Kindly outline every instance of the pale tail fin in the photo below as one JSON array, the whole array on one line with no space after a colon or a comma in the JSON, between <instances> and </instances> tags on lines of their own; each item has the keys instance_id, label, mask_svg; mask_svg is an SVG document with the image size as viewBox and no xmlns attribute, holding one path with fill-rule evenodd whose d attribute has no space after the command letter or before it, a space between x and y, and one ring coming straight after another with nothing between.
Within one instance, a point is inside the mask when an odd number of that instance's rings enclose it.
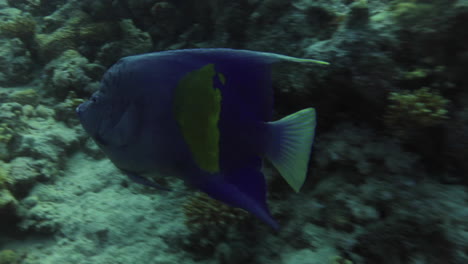
<instances>
[{"instance_id":1,"label":"pale tail fin","mask_svg":"<svg viewBox=\"0 0 468 264\"><path fill-rule=\"evenodd\" d=\"M290 186L297 192L301 189L306 177L308 164L315 132L316 120L315 110L312 108L307 108L274 122L269 122L269 132L268 145L266 151L266 156L273 164Z\"/></svg>"}]
</instances>

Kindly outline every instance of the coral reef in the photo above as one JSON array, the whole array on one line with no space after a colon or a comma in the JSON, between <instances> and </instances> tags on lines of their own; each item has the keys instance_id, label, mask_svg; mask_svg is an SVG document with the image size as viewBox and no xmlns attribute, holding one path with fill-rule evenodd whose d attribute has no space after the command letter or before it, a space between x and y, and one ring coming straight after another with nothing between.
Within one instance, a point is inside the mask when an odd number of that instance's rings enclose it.
<instances>
[{"instance_id":1,"label":"coral reef","mask_svg":"<svg viewBox=\"0 0 468 264\"><path fill-rule=\"evenodd\" d=\"M5 208L10 207L16 203L16 201L7 188L7 186L9 183L9 178L8 171L4 162L0 161L0 194L0 212L5 210Z\"/></svg>"},{"instance_id":2,"label":"coral reef","mask_svg":"<svg viewBox=\"0 0 468 264\"><path fill-rule=\"evenodd\" d=\"M66 123L68 127L73 127L78 124L78 120L76 118L76 108L85 101L81 98L78 98L75 92L73 91L69 91L67 96L66 99L62 102L56 105L55 109L56 113L56 120L59 121ZM92 87L92 85L90 85L86 87Z\"/></svg>"},{"instance_id":3,"label":"coral reef","mask_svg":"<svg viewBox=\"0 0 468 264\"><path fill-rule=\"evenodd\" d=\"M183 248L188 252L192 253L195 258L214 258L227 263L237 263L246 261L252 253L241 241L245 241L246 236L253 235L253 220L252 216L242 209L230 207L218 201L211 198L204 193L196 192L187 199L183 205L184 226L191 232L186 237L183 244ZM224 245L224 241L229 241L231 246Z\"/></svg>"},{"instance_id":4,"label":"coral reef","mask_svg":"<svg viewBox=\"0 0 468 264\"><path fill-rule=\"evenodd\" d=\"M59 57L49 63L44 69L45 75L44 90L60 98L66 98L66 97L70 91L79 92L83 94L86 87L93 80L86 74L86 68L89 64L88 60L75 50L67 50ZM86 92L92 92L91 90Z\"/></svg>"},{"instance_id":5,"label":"coral reef","mask_svg":"<svg viewBox=\"0 0 468 264\"><path fill-rule=\"evenodd\" d=\"M121 35L121 27L117 23L105 22L99 22L95 23L90 23L79 27L78 32L78 38L84 41L89 45L101 45L113 39L120 39Z\"/></svg>"},{"instance_id":6,"label":"coral reef","mask_svg":"<svg viewBox=\"0 0 468 264\"><path fill-rule=\"evenodd\" d=\"M331 260L330 264L352 264L354 263L350 260L339 256L335 256L331 258Z\"/></svg>"},{"instance_id":7,"label":"coral reef","mask_svg":"<svg viewBox=\"0 0 468 264\"><path fill-rule=\"evenodd\" d=\"M148 33L141 30L136 27L132 21L133 20L125 19L124 20L117 22L121 29L121 35L122 37L118 40L113 41L109 41L98 49L96 56L96 61L100 64L107 66L109 66L115 62L122 57L137 54L148 52L152 50L153 46L150 35Z\"/></svg>"},{"instance_id":8,"label":"coral reef","mask_svg":"<svg viewBox=\"0 0 468 264\"><path fill-rule=\"evenodd\" d=\"M449 101L440 95L439 95L437 91L432 91L428 88L424 87L414 91L408 91L394 92L390 93L388 98L390 102L385 117L385 122L387 126L401 136L405 135L406 132L412 128L428 127L440 124L448 118L448 113L447 106Z\"/></svg>"},{"instance_id":9,"label":"coral reef","mask_svg":"<svg viewBox=\"0 0 468 264\"><path fill-rule=\"evenodd\" d=\"M0 123L0 159L7 159L9 154L8 153L8 145L13 137L12 132L13 131L8 125L4 123Z\"/></svg>"},{"instance_id":10,"label":"coral reef","mask_svg":"<svg viewBox=\"0 0 468 264\"><path fill-rule=\"evenodd\" d=\"M68 50L78 49L79 33L79 29L81 25L88 22L89 20L85 13L77 11L72 13L69 19L65 20L63 26L50 33L41 33L37 34L36 38L38 45L38 52L41 59L46 62L59 56L64 52Z\"/></svg>"},{"instance_id":11,"label":"coral reef","mask_svg":"<svg viewBox=\"0 0 468 264\"><path fill-rule=\"evenodd\" d=\"M37 0L6 0L10 6L23 10L33 13L35 15L42 15L44 16L49 14L55 10L56 8L61 6L68 2L67 0L49 0L45 1Z\"/></svg>"},{"instance_id":12,"label":"coral reef","mask_svg":"<svg viewBox=\"0 0 468 264\"><path fill-rule=\"evenodd\" d=\"M26 105L37 106L39 102L40 98L40 96L37 91L37 90L33 89L29 88L31 89L27 89L16 91L15 91L8 96L9 101L18 103L22 105Z\"/></svg>"},{"instance_id":13,"label":"coral reef","mask_svg":"<svg viewBox=\"0 0 468 264\"><path fill-rule=\"evenodd\" d=\"M20 257L15 251L6 249L7 250L4 250L0 251L0 264L20 264Z\"/></svg>"},{"instance_id":14,"label":"coral reef","mask_svg":"<svg viewBox=\"0 0 468 264\"><path fill-rule=\"evenodd\" d=\"M34 66L31 54L24 44L21 40L17 38L11 39L0 39L0 85L5 86L11 86L24 84L32 80L32 73Z\"/></svg>"},{"instance_id":15,"label":"coral reef","mask_svg":"<svg viewBox=\"0 0 468 264\"><path fill-rule=\"evenodd\" d=\"M60 55L65 51L75 49L77 48L75 37L76 37L75 31L72 28L64 27L57 30L50 34L38 34L37 39L39 50L40 58L45 61L55 58Z\"/></svg>"},{"instance_id":16,"label":"coral reef","mask_svg":"<svg viewBox=\"0 0 468 264\"><path fill-rule=\"evenodd\" d=\"M18 205L18 201L10 191L9 187L11 184L11 179L9 171L9 165L0 160L0 229L2 232L6 231L10 231L8 225L15 221L15 217L17 212Z\"/></svg>"},{"instance_id":17,"label":"coral reef","mask_svg":"<svg viewBox=\"0 0 468 264\"><path fill-rule=\"evenodd\" d=\"M451 174L449 182L457 182L459 181L465 184L468 184L468 163L466 162L468 159L468 106L468 96L466 93L460 97L461 100L456 103L461 106L448 123L444 140L446 144L445 147L444 156L445 162L449 164L448 167L455 172Z\"/></svg>"},{"instance_id":18,"label":"coral reef","mask_svg":"<svg viewBox=\"0 0 468 264\"><path fill-rule=\"evenodd\" d=\"M319 168L324 169L336 169L342 167L346 168L351 167L356 171L363 175L373 175L381 173L390 173L398 175L413 175L414 169L418 168L418 155L403 150L397 141L391 138L384 136L377 136L370 128L359 128L349 123L345 123L336 126L333 130L320 137L316 145L316 153L313 158Z\"/></svg>"},{"instance_id":19,"label":"coral reef","mask_svg":"<svg viewBox=\"0 0 468 264\"><path fill-rule=\"evenodd\" d=\"M26 42L31 42L34 36L36 28L36 22L30 14L19 14L14 16L9 20L4 20L0 22L0 34L4 35L11 38L18 38Z\"/></svg>"},{"instance_id":20,"label":"coral reef","mask_svg":"<svg viewBox=\"0 0 468 264\"><path fill-rule=\"evenodd\" d=\"M198 192L191 197L187 201L183 206L186 219L185 222L186 226L193 232L200 233L222 232L229 227L234 227L243 223L249 218L248 214L242 209L230 207L222 203L207 196L206 194Z\"/></svg>"},{"instance_id":21,"label":"coral reef","mask_svg":"<svg viewBox=\"0 0 468 264\"><path fill-rule=\"evenodd\" d=\"M0 0L0 234L0 263L182 263L223 264L246 263L348 264L385 263L468 263L468 213L466 209L468 176L468 102L466 70L468 66L467 0L415 0L368 1L362 0L248 0L242 1L110 0ZM277 67L283 74L274 74L275 118L305 107L316 107L318 115L318 126L308 180L299 194L292 193L275 171L266 169L272 212L281 224L280 232L272 231L241 210L228 207L199 193L187 196L188 189L171 177L168 182L176 191L167 193L132 184L106 159L93 141L86 137L75 116L75 107L99 87L99 81L106 69L121 57L156 50L198 47L232 47L274 52L330 61L329 67L284 64Z\"/></svg>"}]
</instances>

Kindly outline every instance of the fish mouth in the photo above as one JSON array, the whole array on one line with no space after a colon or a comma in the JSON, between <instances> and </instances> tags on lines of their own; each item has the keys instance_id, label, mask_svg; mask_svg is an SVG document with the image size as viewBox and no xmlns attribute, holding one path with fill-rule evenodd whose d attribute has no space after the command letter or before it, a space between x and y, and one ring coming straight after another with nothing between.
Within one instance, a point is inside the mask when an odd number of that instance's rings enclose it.
<instances>
[{"instance_id":1,"label":"fish mouth","mask_svg":"<svg viewBox=\"0 0 468 264\"><path fill-rule=\"evenodd\" d=\"M90 101L87 101L79 105L78 106L75 110L75 111L78 115L79 116L89 107L90 103Z\"/></svg>"},{"instance_id":2,"label":"fish mouth","mask_svg":"<svg viewBox=\"0 0 468 264\"><path fill-rule=\"evenodd\" d=\"M79 119L81 119L82 115L88 108L91 103L90 101L85 101L87 102L82 103L76 107L75 112L78 116Z\"/></svg>"}]
</instances>

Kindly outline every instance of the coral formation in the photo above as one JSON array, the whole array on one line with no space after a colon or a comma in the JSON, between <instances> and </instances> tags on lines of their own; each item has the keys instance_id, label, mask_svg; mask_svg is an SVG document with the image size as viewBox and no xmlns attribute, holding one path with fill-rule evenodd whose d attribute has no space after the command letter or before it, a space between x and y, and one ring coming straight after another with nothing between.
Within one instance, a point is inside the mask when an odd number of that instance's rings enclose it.
<instances>
[{"instance_id":1,"label":"coral formation","mask_svg":"<svg viewBox=\"0 0 468 264\"><path fill-rule=\"evenodd\" d=\"M52 32L46 32L37 34L36 39L38 46L38 52L40 57L42 61L47 62L59 56L64 52L68 50L77 49L79 45L79 28L84 24L89 22L89 17L85 13L78 11L74 11L64 22L63 20L63 25Z\"/></svg>"},{"instance_id":2,"label":"coral formation","mask_svg":"<svg viewBox=\"0 0 468 264\"><path fill-rule=\"evenodd\" d=\"M410 217L406 219L394 219L388 220L383 223L377 223L371 227L363 234L358 237L358 243L355 250L374 263L391 264L400 262L407 263L412 257L416 257L421 254L435 263L443 263L448 259L453 259L453 250L454 246L451 241L447 238L443 229L438 221L430 218L426 219L415 219ZM437 241L436 245L431 241ZM405 244L400 242L405 240Z\"/></svg>"},{"instance_id":3,"label":"coral formation","mask_svg":"<svg viewBox=\"0 0 468 264\"><path fill-rule=\"evenodd\" d=\"M37 34L36 39L38 46L38 53L43 62L47 62L59 56L67 50L79 50L89 56L94 56L96 51L99 46L113 40L121 39L121 31L123 30L119 24L114 22L93 22L87 14L79 11L75 11L64 21L62 26L51 32L44 32ZM57 23L65 18L51 18L50 19Z\"/></svg>"},{"instance_id":4,"label":"coral formation","mask_svg":"<svg viewBox=\"0 0 468 264\"><path fill-rule=\"evenodd\" d=\"M428 88L421 88L414 91L408 91L394 92L390 93L388 98L390 102L384 118L387 126L393 130L399 135L404 135L409 129L413 128L428 127L440 124L448 118L448 113L447 106L450 101L439 95L438 91L431 90Z\"/></svg>"},{"instance_id":5,"label":"coral formation","mask_svg":"<svg viewBox=\"0 0 468 264\"><path fill-rule=\"evenodd\" d=\"M13 214L16 207L17 203L16 199L13 196L8 190L4 188L0 188L0 216L2 216L2 218L8 218L8 215ZM0 222L1 224L1 219Z\"/></svg>"},{"instance_id":6,"label":"coral formation","mask_svg":"<svg viewBox=\"0 0 468 264\"><path fill-rule=\"evenodd\" d=\"M64 27L57 30L50 34L37 34L37 41L39 49L40 58L45 61L55 58L60 55L65 51L77 48L76 41L76 36L75 32L72 28L68 27Z\"/></svg>"},{"instance_id":7,"label":"coral formation","mask_svg":"<svg viewBox=\"0 0 468 264\"><path fill-rule=\"evenodd\" d=\"M0 33L8 37L14 38L18 38L26 42L30 42L34 36L36 28L36 22L30 14L22 14L15 16L10 20L0 21Z\"/></svg>"},{"instance_id":8,"label":"coral formation","mask_svg":"<svg viewBox=\"0 0 468 264\"><path fill-rule=\"evenodd\" d=\"M96 23L91 23L83 25L78 28L78 38L86 42L90 45L98 45L103 44L108 41L114 39L120 39L121 35L121 27L117 23L107 22L100 22Z\"/></svg>"},{"instance_id":9,"label":"coral formation","mask_svg":"<svg viewBox=\"0 0 468 264\"><path fill-rule=\"evenodd\" d=\"M76 114L75 110L80 104L84 102L83 98L78 98L75 92L73 91L69 91L68 95L64 101L56 105L55 109L56 115L56 120L59 121L65 122L69 127L73 127L73 126L78 124L78 120L75 118Z\"/></svg>"},{"instance_id":10,"label":"coral formation","mask_svg":"<svg viewBox=\"0 0 468 264\"><path fill-rule=\"evenodd\" d=\"M4 123L0 123L0 141L1 143L8 144L11 140L13 136L12 133L13 130L8 125Z\"/></svg>"},{"instance_id":11,"label":"coral formation","mask_svg":"<svg viewBox=\"0 0 468 264\"><path fill-rule=\"evenodd\" d=\"M132 20L124 19L124 20L117 22L121 30L121 38L113 41L109 41L98 49L96 56L96 61L100 64L107 66L109 66L114 63L119 59L126 56L148 52L152 50L153 46L150 35L136 27Z\"/></svg>"},{"instance_id":12,"label":"coral formation","mask_svg":"<svg viewBox=\"0 0 468 264\"><path fill-rule=\"evenodd\" d=\"M44 90L60 98L65 98L71 90L82 93L86 86L91 82L91 78L86 73L86 67L89 63L87 59L75 50L66 50L61 56L52 61L44 68L45 74Z\"/></svg>"},{"instance_id":13,"label":"coral formation","mask_svg":"<svg viewBox=\"0 0 468 264\"><path fill-rule=\"evenodd\" d=\"M6 1L10 6L26 11L33 13L35 15L42 15L44 16L49 14L58 7L59 7L63 5L68 1L66 0L46 0L48 1L40 0L6 0Z\"/></svg>"},{"instance_id":14,"label":"coral formation","mask_svg":"<svg viewBox=\"0 0 468 264\"><path fill-rule=\"evenodd\" d=\"M467 1L421 0L368 1L362 0L250 0L246 1L110 0L0 0L0 234L0 263L116 263L127 262L150 263L331 263L335 264L396 263L468 263L468 226L466 209L468 176L468 101L466 72L468 61ZM124 56L158 50L196 47L231 47L275 52L330 61L332 65L326 68L280 65L289 72L274 79L276 117L303 107L315 107L319 116L309 178L300 194L291 194L278 176L266 171L271 188L272 208L282 227L280 232L275 233L254 221L244 211L226 206L199 193L186 199L183 184L171 181L178 191L166 193L128 185L125 176L116 170L78 125L73 109L98 88L104 70ZM26 248L28 256L19 256L16 246ZM387 134L390 130L401 138Z\"/></svg>"},{"instance_id":15,"label":"coral formation","mask_svg":"<svg viewBox=\"0 0 468 264\"><path fill-rule=\"evenodd\" d=\"M12 38L10 39L0 39L0 85L8 87L8 86L19 85L29 82L32 78L32 73L34 66L33 60L31 54L27 48L24 42L17 38Z\"/></svg>"},{"instance_id":16,"label":"coral formation","mask_svg":"<svg viewBox=\"0 0 468 264\"><path fill-rule=\"evenodd\" d=\"M391 173L399 175L413 175L413 169L417 167L419 158L416 154L408 152L402 149L398 141L384 136L377 136L374 131L368 128L361 128L349 123L344 123L336 126L333 130L322 136L315 146L317 150L313 158L317 165L322 169L337 169L341 167L347 168L351 167L362 175L373 175L381 173Z\"/></svg>"},{"instance_id":17,"label":"coral formation","mask_svg":"<svg viewBox=\"0 0 468 264\"><path fill-rule=\"evenodd\" d=\"M20 257L15 251L7 249L0 251L0 264L19 264L20 262Z\"/></svg>"},{"instance_id":18,"label":"coral formation","mask_svg":"<svg viewBox=\"0 0 468 264\"><path fill-rule=\"evenodd\" d=\"M24 118L23 111L23 107L19 103L6 101L7 102L0 104L0 159L7 160L11 159L12 153L12 149L14 148L15 140L21 132L27 129L28 124Z\"/></svg>"},{"instance_id":19,"label":"coral formation","mask_svg":"<svg viewBox=\"0 0 468 264\"><path fill-rule=\"evenodd\" d=\"M9 173L9 169L6 163L0 160L0 225L4 220L9 218L9 215L14 215L16 210L17 204L17 200L10 191L8 187L11 185L11 178Z\"/></svg>"},{"instance_id":20,"label":"coral formation","mask_svg":"<svg viewBox=\"0 0 468 264\"><path fill-rule=\"evenodd\" d=\"M200 233L209 232L222 232L227 228L241 224L249 218L247 213L242 209L230 207L222 203L207 196L206 194L198 192L190 198L187 201L183 206L184 210L184 214L186 218L185 223L188 228L194 232Z\"/></svg>"},{"instance_id":21,"label":"coral formation","mask_svg":"<svg viewBox=\"0 0 468 264\"><path fill-rule=\"evenodd\" d=\"M36 106L39 102L40 96L37 91L37 90L29 88L30 89L19 90L21 91L16 91L12 93L8 96L8 101L18 103L22 105L27 105Z\"/></svg>"},{"instance_id":22,"label":"coral formation","mask_svg":"<svg viewBox=\"0 0 468 264\"><path fill-rule=\"evenodd\" d=\"M335 256L331 258L331 260L330 264L353 264L353 262L351 260L344 258L340 256Z\"/></svg>"}]
</instances>

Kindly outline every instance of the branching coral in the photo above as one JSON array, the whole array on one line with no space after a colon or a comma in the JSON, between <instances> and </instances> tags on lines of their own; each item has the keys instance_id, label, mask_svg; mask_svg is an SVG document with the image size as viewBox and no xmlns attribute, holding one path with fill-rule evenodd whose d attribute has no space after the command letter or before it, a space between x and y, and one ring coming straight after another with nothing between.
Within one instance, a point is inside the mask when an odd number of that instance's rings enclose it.
<instances>
[{"instance_id":1,"label":"branching coral","mask_svg":"<svg viewBox=\"0 0 468 264\"><path fill-rule=\"evenodd\" d=\"M449 101L443 97L436 91L431 90L428 88L422 88L412 92L408 91L396 92L391 92L388 98L390 102L384 117L386 125L391 128L399 134L403 135L407 129L415 128L428 127L440 124L447 119L448 112L446 108Z\"/></svg>"},{"instance_id":2,"label":"branching coral","mask_svg":"<svg viewBox=\"0 0 468 264\"><path fill-rule=\"evenodd\" d=\"M203 193L197 193L192 197L188 199L188 200L184 205L184 213L186 217L185 225L191 230L195 232L206 232L212 230L221 231L229 226L232 226L240 223L246 220L249 216L244 210L230 207L220 202L209 197Z\"/></svg>"}]
</instances>

